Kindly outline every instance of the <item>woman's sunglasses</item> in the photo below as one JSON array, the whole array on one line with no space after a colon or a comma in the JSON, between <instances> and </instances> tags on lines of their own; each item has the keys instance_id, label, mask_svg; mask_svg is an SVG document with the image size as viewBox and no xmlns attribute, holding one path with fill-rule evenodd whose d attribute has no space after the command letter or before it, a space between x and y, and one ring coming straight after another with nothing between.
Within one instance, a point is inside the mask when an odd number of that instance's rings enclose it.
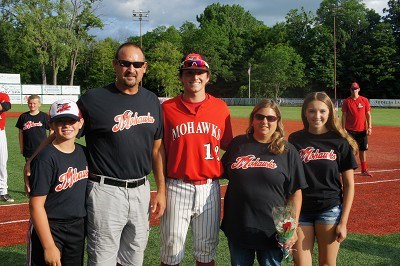
<instances>
[{"instance_id":1,"label":"woman's sunglasses","mask_svg":"<svg viewBox=\"0 0 400 266\"><path fill-rule=\"evenodd\" d=\"M261 121L265 119L267 119L268 122L274 122L278 120L278 117L277 116L269 115L266 116L261 114L256 114L255 113L254 118Z\"/></svg>"}]
</instances>

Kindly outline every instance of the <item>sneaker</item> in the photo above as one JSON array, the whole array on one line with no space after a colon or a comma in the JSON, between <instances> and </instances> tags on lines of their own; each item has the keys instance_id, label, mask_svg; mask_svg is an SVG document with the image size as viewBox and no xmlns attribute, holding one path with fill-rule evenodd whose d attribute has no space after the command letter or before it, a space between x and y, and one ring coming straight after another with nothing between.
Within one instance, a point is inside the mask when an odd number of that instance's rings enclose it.
<instances>
[{"instance_id":1,"label":"sneaker","mask_svg":"<svg viewBox=\"0 0 400 266\"><path fill-rule=\"evenodd\" d=\"M363 176L373 177L373 175L366 170L364 171L362 171L361 174Z\"/></svg>"},{"instance_id":2,"label":"sneaker","mask_svg":"<svg viewBox=\"0 0 400 266\"><path fill-rule=\"evenodd\" d=\"M0 197L0 201L8 202L10 203L14 202L14 199L8 194L4 194L6 195L1 195Z\"/></svg>"}]
</instances>

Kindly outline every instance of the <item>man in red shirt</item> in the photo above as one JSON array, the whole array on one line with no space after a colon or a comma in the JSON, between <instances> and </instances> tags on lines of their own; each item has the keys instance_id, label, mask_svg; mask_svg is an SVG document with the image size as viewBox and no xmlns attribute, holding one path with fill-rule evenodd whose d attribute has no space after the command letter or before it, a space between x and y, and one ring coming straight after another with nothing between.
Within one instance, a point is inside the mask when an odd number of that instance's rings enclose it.
<instances>
[{"instance_id":1,"label":"man in red shirt","mask_svg":"<svg viewBox=\"0 0 400 266\"><path fill-rule=\"evenodd\" d=\"M179 265L183 258L187 232L190 225L193 235L193 254L196 260L196 265L210 266L215 264L214 259L218 242L220 219L220 188L218 179L222 176L223 169L220 159L220 149L225 149L232 138L232 131L229 111L225 102L208 94L205 89L210 77L210 68L202 55L193 53L187 55L182 59L179 69L179 77L184 89L182 94L163 103L162 107L164 115L164 140L167 162L167 178L166 182L167 194L167 204L165 212L161 219L160 227L161 233L161 265Z\"/></svg>"},{"instance_id":2,"label":"man in red shirt","mask_svg":"<svg viewBox=\"0 0 400 266\"><path fill-rule=\"evenodd\" d=\"M367 160L366 152L368 149L368 137L372 132L372 125L371 108L369 102L367 98L359 95L360 87L357 82L353 82L350 88L351 96L344 100L342 107L342 125L348 132L357 142L359 147L359 155L361 166L361 175L372 177L372 174L368 172L366 158Z\"/></svg>"}]
</instances>

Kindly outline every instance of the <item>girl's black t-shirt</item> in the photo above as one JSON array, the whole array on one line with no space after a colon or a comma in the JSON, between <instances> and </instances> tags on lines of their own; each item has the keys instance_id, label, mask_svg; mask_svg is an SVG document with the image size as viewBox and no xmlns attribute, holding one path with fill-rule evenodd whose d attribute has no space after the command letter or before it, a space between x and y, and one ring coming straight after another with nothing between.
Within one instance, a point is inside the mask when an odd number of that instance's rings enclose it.
<instances>
[{"instance_id":1,"label":"girl's black t-shirt","mask_svg":"<svg viewBox=\"0 0 400 266\"><path fill-rule=\"evenodd\" d=\"M355 157L347 140L331 131L323 134L312 134L305 130L300 130L289 135L289 142L293 144L298 151L303 164L306 178L309 187L303 190L303 196L302 213L313 213L323 211L342 203L342 184L340 174L344 171L351 169L356 169L357 165Z\"/></svg>"}]
</instances>

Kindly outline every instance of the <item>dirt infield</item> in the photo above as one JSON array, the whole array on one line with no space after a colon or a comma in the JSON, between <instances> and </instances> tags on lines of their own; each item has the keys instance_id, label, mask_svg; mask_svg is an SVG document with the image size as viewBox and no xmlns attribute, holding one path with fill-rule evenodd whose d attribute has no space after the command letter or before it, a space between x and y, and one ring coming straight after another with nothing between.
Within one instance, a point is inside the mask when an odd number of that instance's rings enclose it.
<instances>
[{"instance_id":1,"label":"dirt infield","mask_svg":"<svg viewBox=\"0 0 400 266\"><path fill-rule=\"evenodd\" d=\"M399 158L400 150L400 127L380 127L374 126L372 135L369 139L370 145L370 149L368 153L368 162L369 168L374 175L373 178L360 176L357 168L355 178L356 186L356 192L348 226L350 232L366 234L374 234L379 235L400 232L400 206L397 195L400 190L400 162ZM0 205L0 246L6 246L25 243L29 214L28 206L25 202L25 204ZM247 119L233 119L233 125L234 135L241 134L245 132L247 125ZM284 124L287 135L302 128L301 123L296 121L285 121ZM151 217L151 225L158 225L158 221ZM222 195L225 194L226 187L222 186Z\"/></svg>"}]
</instances>

